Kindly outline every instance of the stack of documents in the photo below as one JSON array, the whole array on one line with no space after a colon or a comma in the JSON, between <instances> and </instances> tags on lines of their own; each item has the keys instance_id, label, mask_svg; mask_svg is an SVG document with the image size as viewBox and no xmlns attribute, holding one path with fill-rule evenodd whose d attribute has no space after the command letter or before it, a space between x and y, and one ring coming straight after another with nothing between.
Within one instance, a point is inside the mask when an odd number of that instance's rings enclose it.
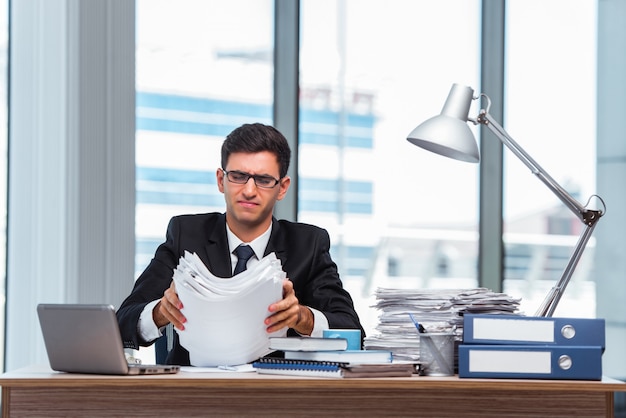
<instances>
[{"instance_id":1,"label":"stack of documents","mask_svg":"<svg viewBox=\"0 0 626 418\"><path fill-rule=\"evenodd\" d=\"M181 345L189 351L191 364L195 366L224 366L248 363L269 353L269 337L286 336L286 328L270 334L266 332L265 319L270 314L268 310L269 305L282 299L282 283L286 276L279 261L273 253L265 257L251 268L231 278L220 278L211 273L196 254L185 252L179 263L173 277L179 297L183 305L182 312L187 319L184 330L178 332Z\"/></svg>"},{"instance_id":2,"label":"stack of documents","mask_svg":"<svg viewBox=\"0 0 626 418\"><path fill-rule=\"evenodd\" d=\"M430 332L454 332L457 336L457 341L461 340L463 333L463 315L467 313L518 314L520 299L516 299L502 293L496 293L484 288L466 289L400 289L378 288L376 292L377 302L375 306L380 312L376 335L366 337L364 343L366 349L392 350L394 359L410 361L419 361L419 336L411 319L409 313Z\"/></svg>"},{"instance_id":3,"label":"stack of documents","mask_svg":"<svg viewBox=\"0 0 626 418\"><path fill-rule=\"evenodd\" d=\"M604 319L535 317L469 314L464 317L464 327L463 344L459 345L459 377L484 378L526 378L549 379L599 380L602 376L602 356L605 346L605 323Z\"/></svg>"},{"instance_id":4,"label":"stack of documents","mask_svg":"<svg viewBox=\"0 0 626 418\"><path fill-rule=\"evenodd\" d=\"M320 377L355 378L378 377L410 377L415 371L415 365L408 363L357 364L329 361L301 360L295 360L276 358L269 358L265 357L260 359L252 364L256 371L261 374L288 375Z\"/></svg>"}]
</instances>

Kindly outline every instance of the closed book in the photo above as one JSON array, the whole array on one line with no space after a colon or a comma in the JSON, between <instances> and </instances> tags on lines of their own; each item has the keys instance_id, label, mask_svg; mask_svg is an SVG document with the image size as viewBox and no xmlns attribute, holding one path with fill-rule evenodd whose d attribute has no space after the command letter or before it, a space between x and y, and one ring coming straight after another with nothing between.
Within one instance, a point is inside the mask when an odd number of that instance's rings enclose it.
<instances>
[{"instance_id":1,"label":"closed book","mask_svg":"<svg viewBox=\"0 0 626 418\"><path fill-rule=\"evenodd\" d=\"M384 363L382 364L349 364L340 366L342 370L342 377L358 378L375 377L409 377L416 373L416 365L411 363Z\"/></svg>"},{"instance_id":2,"label":"closed book","mask_svg":"<svg viewBox=\"0 0 626 418\"><path fill-rule=\"evenodd\" d=\"M601 380L602 376L602 348L598 346L527 345L492 345L460 344L458 348L458 360L459 378L508 378L541 379Z\"/></svg>"},{"instance_id":3,"label":"closed book","mask_svg":"<svg viewBox=\"0 0 626 418\"><path fill-rule=\"evenodd\" d=\"M343 350L341 351L285 351L285 359L325 361L356 364L387 363L391 363L393 358L391 351L383 350Z\"/></svg>"},{"instance_id":4,"label":"closed book","mask_svg":"<svg viewBox=\"0 0 626 418\"><path fill-rule=\"evenodd\" d=\"M269 348L273 350L292 351L328 351L347 350L347 339L343 338L326 338L304 337L269 337Z\"/></svg>"},{"instance_id":5,"label":"closed book","mask_svg":"<svg viewBox=\"0 0 626 418\"><path fill-rule=\"evenodd\" d=\"M468 344L537 344L605 347L605 319L542 317L532 317L509 315L465 314L463 320L463 343Z\"/></svg>"}]
</instances>

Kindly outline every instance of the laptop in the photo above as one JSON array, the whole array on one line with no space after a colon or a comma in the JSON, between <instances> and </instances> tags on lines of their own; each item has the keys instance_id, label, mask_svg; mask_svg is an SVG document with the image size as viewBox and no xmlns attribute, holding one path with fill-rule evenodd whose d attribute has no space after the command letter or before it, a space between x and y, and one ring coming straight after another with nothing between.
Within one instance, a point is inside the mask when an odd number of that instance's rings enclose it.
<instances>
[{"instance_id":1,"label":"laptop","mask_svg":"<svg viewBox=\"0 0 626 418\"><path fill-rule=\"evenodd\" d=\"M77 373L124 375L159 374L176 373L180 370L180 366L172 365L153 365L128 363L124 351L114 307L110 305L90 304L38 304L37 311L45 345L51 368L57 371Z\"/></svg>"}]
</instances>

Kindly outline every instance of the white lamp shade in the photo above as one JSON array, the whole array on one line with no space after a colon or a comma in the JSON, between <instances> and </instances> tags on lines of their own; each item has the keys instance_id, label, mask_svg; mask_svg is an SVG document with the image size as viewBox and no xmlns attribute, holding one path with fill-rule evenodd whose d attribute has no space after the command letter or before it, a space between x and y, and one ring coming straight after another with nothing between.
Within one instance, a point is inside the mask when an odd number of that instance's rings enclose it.
<instances>
[{"instance_id":1,"label":"white lamp shade","mask_svg":"<svg viewBox=\"0 0 626 418\"><path fill-rule=\"evenodd\" d=\"M479 151L473 134L467 123L469 110L473 94L473 90L469 87L454 84L445 103L441 114L427 120L414 129L408 136L408 141L420 147L435 153L462 161L477 163L480 159Z\"/></svg>"}]
</instances>

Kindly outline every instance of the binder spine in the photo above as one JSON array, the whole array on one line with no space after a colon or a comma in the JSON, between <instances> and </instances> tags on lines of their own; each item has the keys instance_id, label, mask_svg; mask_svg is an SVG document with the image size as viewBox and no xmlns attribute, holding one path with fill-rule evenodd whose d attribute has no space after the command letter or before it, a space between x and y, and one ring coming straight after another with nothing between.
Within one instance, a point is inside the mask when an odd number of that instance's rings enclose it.
<instances>
[{"instance_id":1,"label":"binder spine","mask_svg":"<svg viewBox=\"0 0 626 418\"><path fill-rule=\"evenodd\" d=\"M459 377L476 378L523 378L588 380L601 380L602 374L602 348L598 346L511 345L486 345L460 344L459 349Z\"/></svg>"},{"instance_id":2,"label":"binder spine","mask_svg":"<svg viewBox=\"0 0 626 418\"><path fill-rule=\"evenodd\" d=\"M465 314L464 319L463 344L501 344L506 345L510 344L531 345L542 344L560 346L596 346L605 347L605 319L577 318L531 317L507 315Z\"/></svg>"}]
</instances>

